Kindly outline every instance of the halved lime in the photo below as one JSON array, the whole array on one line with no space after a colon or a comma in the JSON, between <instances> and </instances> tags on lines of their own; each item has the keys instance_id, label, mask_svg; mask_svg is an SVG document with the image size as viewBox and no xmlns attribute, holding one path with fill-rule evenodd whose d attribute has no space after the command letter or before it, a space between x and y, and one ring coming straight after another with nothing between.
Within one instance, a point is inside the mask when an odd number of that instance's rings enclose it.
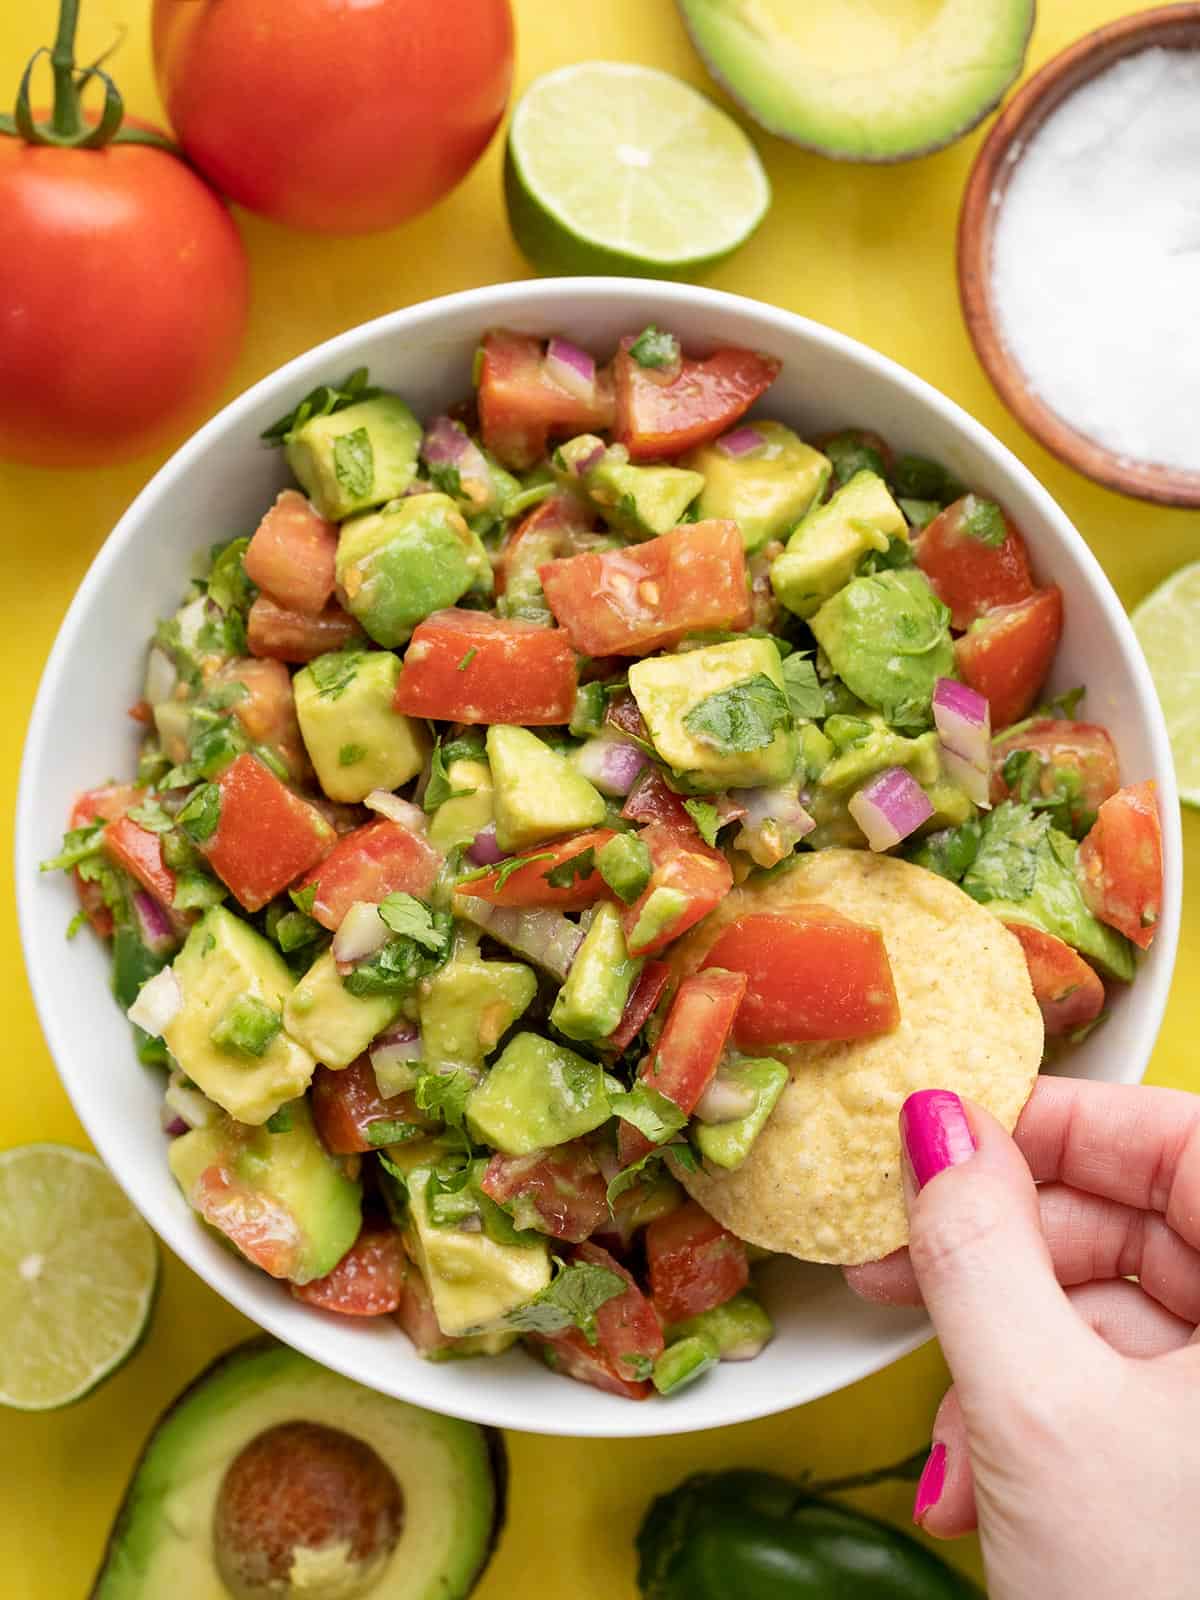
<instances>
[{"instance_id":1,"label":"halved lime","mask_svg":"<svg viewBox=\"0 0 1200 1600\"><path fill-rule=\"evenodd\" d=\"M598 61L567 65L536 78L516 106L508 133L506 191L510 223L519 246L538 272L560 274L607 273L661 277L691 274L731 253L755 231L770 202L770 186L758 155L746 132L704 95L668 73L638 65Z\"/></svg>"},{"instance_id":2,"label":"halved lime","mask_svg":"<svg viewBox=\"0 0 1200 1600\"><path fill-rule=\"evenodd\" d=\"M1182 802L1200 808L1200 561L1182 567L1165 580L1132 611L1132 623L1147 660L1165 717Z\"/></svg>"},{"instance_id":3,"label":"halved lime","mask_svg":"<svg viewBox=\"0 0 1200 1600\"><path fill-rule=\"evenodd\" d=\"M28 1411L48 1410L72 1403L96 1387L133 1353L149 1321L158 1277L158 1253L153 1234L97 1157L65 1146L41 1143L0 1151L0 1403Z\"/></svg>"}]
</instances>

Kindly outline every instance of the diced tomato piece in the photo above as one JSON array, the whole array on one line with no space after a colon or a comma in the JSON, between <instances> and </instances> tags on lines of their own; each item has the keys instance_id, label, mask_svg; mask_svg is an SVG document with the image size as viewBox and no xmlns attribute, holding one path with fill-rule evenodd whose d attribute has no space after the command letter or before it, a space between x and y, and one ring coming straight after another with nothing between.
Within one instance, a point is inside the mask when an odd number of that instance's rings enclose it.
<instances>
[{"instance_id":1,"label":"diced tomato piece","mask_svg":"<svg viewBox=\"0 0 1200 1600\"><path fill-rule=\"evenodd\" d=\"M1011 796L1003 775L1004 762L1015 751L1032 751L1042 763L1035 792L1047 797L1054 794L1064 778L1079 784L1079 793L1070 807L1073 825L1082 833L1094 818L1103 802L1115 794L1119 786L1118 758L1109 733L1101 726L1044 717L993 745L990 799L994 806Z\"/></svg>"},{"instance_id":2,"label":"diced tomato piece","mask_svg":"<svg viewBox=\"0 0 1200 1600\"><path fill-rule=\"evenodd\" d=\"M671 376L653 368L643 368L628 351L635 339L624 338L614 362L616 411L614 432L635 462L673 457L712 440L731 428L774 380L782 365L777 358L734 347L720 348L704 359L683 358L678 375Z\"/></svg>"},{"instance_id":3,"label":"diced tomato piece","mask_svg":"<svg viewBox=\"0 0 1200 1600\"><path fill-rule=\"evenodd\" d=\"M610 700L605 713L605 723L621 732L645 742L649 741L649 734L634 697L628 690L624 690Z\"/></svg>"},{"instance_id":4,"label":"diced tomato piece","mask_svg":"<svg viewBox=\"0 0 1200 1600\"><path fill-rule=\"evenodd\" d=\"M596 829L524 853L531 858L529 866L510 870L511 863L505 863L489 872L485 877L471 881L468 893L500 907L553 907L563 912L581 910L603 898L611 898L611 892L594 865L560 888L548 882L547 875L587 851L597 851L615 835L612 829Z\"/></svg>"},{"instance_id":5,"label":"diced tomato piece","mask_svg":"<svg viewBox=\"0 0 1200 1600\"><path fill-rule=\"evenodd\" d=\"M522 520L505 543L496 577L496 593L503 594L516 579L536 574L541 565L556 557L572 554L571 546L577 536L591 530L596 523L584 501L572 495L554 494L532 509Z\"/></svg>"},{"instance_id":6,"label":"diced tomato piece","mask_svg":"<svg viewBox=\"0 0 1200 1600\"><path fill-rule=\"evenodd\" d=\"M399 1232L383 1224L367 1224L355 1243L328 1275L301 1285L292 1285L292 1295L304 1303L346 1316L369 1317L391 1314L398 1310L405 1295L408 1265Z\"/></svg>"},{"instance_id":7,"label":"diced tomato piece","mask_svg":"<svg viewBox=\"0 0 1200 1600\"><path fill-rule=\"evenodd\" d=\"M520 619L507 619L459 608L437 612L418 625L407 649L394 700L395 709L409 715L470 724L556 725L570 721L576 694L576 660L566 632Z\"/></svg>"},{"instance_id":8,"label":"diced tomato piece","mask_svg":"<svg viewBox=\"0 0 1200 1600\"><path fill-rule=\"evenodd\" d=\"M217 1164L203 1170L186 1198L202 1219L231 1241L243 1256L271 1276L280 1279L289 1278L296 1269L303 1245L299 1226L289 1208L261 1189L237 1180L226 1166Z\"/></svg>"},{"instance_id":9,"label":"diced tomato piece","mask_svg":"<svg viewBox=\"0 0 1200 1600\"><path fill-rule=\"evenodd\" d=\"M962 679L989 699L992 727L1000 731L1026 715L1033 706L1049 672L1060 639L1062 627L1062 595L1058 586L1051 586L1016 604L995 609L976 621L955 644L955 660Z\"/></svg>"},{"instance_id":10,"label":"diced tomato piece","mask_svg":"<svg viewBox=\"0 0 1200 1600\"><path fill-rule=\"evenodd\" d=\"M148 701L144 699L140 699L128 708L128 714L131 719L146 727L150 726L153 721L153 709Z\"/></svg>"},{"instance_id":11,"label":"diced tomato piece","mask_svg":"<svg viewBox=\"0 0 1200 1600\"><path fill-rule=\"evenodd\" d=\"M571 1242L581 1242L609 1219L605 1181L589 1147L578 1139L548 1150L517 1158L496 1154L491 1157L481 1185L484 1193L499 1204L511 1207L516 1226L535 1228L554 1237Z\"/></svg>"},{"instance_id":12,"label":"diced tomato piece","mask_svg":"<svg viewBox=\"0 0 1200 1600\"><path fill-rule=\"evenodd\" d=\"M1017 604L1035 593L1025 541L1008 515L1000 508L1004 530L1002 541L995 545L970 532L973 518L985 517L987 502L970 493L944 510L925 527L914 547L915 560L940 599L951 609L951 626L960 631L996 607Z\"/></svg>"},{"instance_id":13,"label":"diced tomato piece","mask_svg":"<svg viewBox=\"0 0 1200 1600\"><path fill-rule=\"evenodd\" d=\"M898 1026L900 1014L890 965L880 930L852 921L830 907L813 905L782 914L755 914L739 918L724 928L706 955L704 966L744 973L749 983L733 1029L738 1047L751 1051L777 1043L858 1038L889 1032Z\"/></svg>"},{"instance_id":14,"label":"diced tomato piece","mask_svg":"<svg viewBox=\"0 0 1200 1600\"><path fill-rule=\"evenodd\" d=\"M431 1360L451 1349L455 1343L454 1339L443 1333L437 1321L431 1296L418 1268L409 1261L401 1302L395 1314L395 1319L421 1356Z\"/></svg>"},{"instance_id":15,"label":"diced tomato piece","mask_svg":"<svg viewBox=\"0 0 1200 1600\"><path fill-rule=\"evenodd\" d=\"M172 906L176 890L176 876L163 860L161 837L131 820L127 815L105 826L103 836L104 848L111 860L138 881L159 903L168 908Z\"/></svg>"},{"instance_id":16,"label":"diced tomato piece","mask_svg":"<svg viewBox=\"0 0 1200 1600\"><path fill-rule=\"evenodd\" d=\"M665 962L649 961L644 967L628 998L618 1027L603 1043L619 1052L627 1049L654 1011L670 979L670 969Z\"/></svg>"},{"instance_id":17,"label":"diced tomato piece","mask_svg":"<svg viewBox=\"0 0 1200 1600\"><path fill-rule=\"evenodd\" d=\"M391 819L380 819L342 835L322 861L307 874L299 888L317 887L311 915L326 928L335 932L350 907L358 900L377 904L393 892L406 892L422 899L428 898L442 865L443 857L426 839Z\"/></svg>"},{"instance_id":18,"label":"diced tomato piece","mask_svg":"<svg viewBox=\"0 0 1200 1600\"><path fill-rule=\"evenodd\" d=\"M692 1200L680 1208L648 1224L645 1241L649 1279L654 1306L667 1326L688 1319L721 1305L745 1288L750 1274L745 1245Z\"/></svg>"},{"instance_id":19,"label":"diced tomato piece","mask_svg":"<svg viewBox=\"0 0 1200 1600\"><path fill-rule=\"evenodd\" d=\"M1122 932L1141 949L1148 949L1154 937L1162 908L1163 876L1161 829L1153 780L1120 789L1099 807L1097 821L1080 845L1077 866L1081 888L1087 905L1100 920Z\"/></svg>"},{"instance_id":20,"label":"diced tomato piece","mask_svg":"<svg viewBox=\"0 0 1200 1600\"><path fill-rule=\"evenodd\" d=\"M1023 949L1035 996L1043 1017L1046 1035L1051 1038L1063 1035L1094 1020L1103 1009L1105 998L1103 983L1097 974L1079 954L1061 939L1035 928L1015 922L1006 922L1005 926L1017 937Z\"/></svg>"},{"instance_id":21,"label":"diced tomato piece","mask_svg":"<svg viewBox=\"0 0 1200 1600\"><path fill-rule=\"evenodd\" d=\"M328 854L335 837L334 831L316 809L291 791L253 755L246 753L240 756L215 779L220 796L219 820L213 834L198 846L212 867L246 911L257 911Z\"/></svg>"},{"instance_id":22,"label":"diced tomato piece","mask_svg":"<svg viewBox=\"0 0 1200 1600\"><path fill-rule=\"evenodd\" d=\"M687 833L663 823L652 823L641 830L640 836L650 852L652 867L651 879L643 895L623 912L623 923L632 954L642 956L658 952L713 910L733 887L732 869L722 852L704 844L694 827ZM635 943L634 934L642 912L653 893L660 888L674 890L683 897L677 915L649 935L645 933Z\"/></svg>"},{"instance_id":23,"label":"diced tomato piece","mask_svg":"<svg viewBox=\"0 0 1200 1600\"><path fill-rule=\"evenodd\" d=\"M250 608L247 625L248 649L253 656L271 658L295 664L305 664L323 653L344 649L355 643L366 644L366 638L357 622L335 602L330 602L319 614L310 616L296 610L281 607L265 594L259 594Z\"/></svg>"},{"instance_id":24,"label":"diced tomato piece","mask_svg":"<svg viewBox=\"0 0 1200 1600\"><path fill-rule=\"evenodd\" d=\"M654 1309L638 1287L631 1274L604 1249L590 1242L578 1245L572 1259L605 1268L625 1280L627 1287L625 1293L606 1302L596 1313L597 1344L591 1346L580 1329L572 1328L553 1335L533 1335L531 1341L552 1351L552 1367L573 1378L622 1397L637 1400L646 1399L652 1390L644 1375L664 1349L663 1333Z\"/></svg>"},{"instance_id":25,"label":"diced tomato piece","mask_svg":"<svg viewBox=\"0 0 1200 1600\"><path fill-rule=\"evenodd\" d=\"M260 523L245 553L244 565L247 576L280 607L314 618L320 614L334 593L337 527L319 514L304 495L293 489L284 490Z\"/></svg>"},{"instance_id":26,"label":"diced tomato piece","mask_svg":"<svg viewBox=\"0 0 1200 1600\"><path fill-rule=\"evenodd\" d=\"M229 708L250 740L277 751L294 777L308 772L308 758L299 729L290 674L282 660L242 658L225 663L212 677L209 687L239 684L247 692Z\"/></svg>"},{"instance_id":27,"label":"diced tomato piece","mask_svg":"<svg viewBox=\"0 0 1200 1600\"><path fill-rule=\"evenodd\" d=\"M712 520L683 526L634 547L603 552L591 552L548 563L539 570L547 603L579 652L594 656L642 656L675 643L691 632L708 629L740 629L750 626L751 608L744 549L736 522Z\"/></svg>"},{"instance_id":28,"label":"diced tomato piece","mask_svg":"<svg viewBox=\"0 0 1200 1600\"><path fill-rule=\"evenodd\" d=\"M134 785L108 785L79 795L73 804L68 823L70 830L78 829L98 820L113 821L119 819L132 806L138 804L144 795L144 790ZM80 906L94 930L102 937L111 937L114 927L112 912L105 903L102 890L97 882L84 880L76 869L73 876Z\"/></svg>"},{"instance_id":29,"label":"diced tomato piece","mask_svg":"<svg viewBox=\"0 0 1200 1600\"><path fill-rule=\"evenodd\" d=\"M377 1147L369 1136L370 1126L381 1121L396 1121L426 1125L428 1120L418 1109L412 1094L406 1093L386 1098L379 1093L374 1071L367 1055L362 1055L344 1069L335 1071L319 1064L312 1080L311 1106L314 1123L326 1148L333 1154L348 1154L368 1151Z\"/></svg>"},{"instance_id":30,"label":"diced tomato piece","mask_svg":"<svg viewBox=\"0 0 1200 1600\"><path fill-rule=\"evenodd\" d=\"M670 1006L657 1045L640 1065L638 1077L689 1116L714 1076L748 986L744 974L710 969L684 978ZM625 1167L649 1152L652 1143L632 1124L622 1121L618 1128L618 1158Z\"/></svg>"},{"instance_id":31,"label":"diced tomato piece","mask_svg":"<svg viewBox=\"0 0 1200 1600\"><path fill-rule=\"evenodd\" d=\"M547 439L610 429L613 421L613 393L611 372L598 369L595 397L589 404L562 389L545 370L543 341L535 336L492 329L482 339L477 401L483 441L501 463L517 472L530 468L547 454Z\"/></svg>"},{"instance_id":32,"label":"diced tomato piece","mask_svg":"<svg viewBox=\"0 0 1200 1600\"><path fill-rule=\"evenodd\" d=\"M696 832L694 821L686 809L683 798L670 789L659 770L652 766L645 769L636 781L622 808L621 816L627 820L645 823L653 822L662 823L684 835Z\"/></svg>"}]
</instances>

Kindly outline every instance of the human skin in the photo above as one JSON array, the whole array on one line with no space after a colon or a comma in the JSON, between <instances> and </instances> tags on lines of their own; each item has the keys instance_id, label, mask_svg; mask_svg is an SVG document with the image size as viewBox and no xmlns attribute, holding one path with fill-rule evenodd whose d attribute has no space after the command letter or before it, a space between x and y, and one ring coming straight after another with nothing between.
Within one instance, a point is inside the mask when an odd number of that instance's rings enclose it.
<instances>
[{"instance_id":1,"label":"human skin","mask_svg":"<svg viewBox=\"0 0 1200 1600\"><path fill-rule=\"evenodd\" d=\"M927 1306L954 1379L933 1423L934 1446L913 1511L927 1533L948 1539L979 1528L991 1600L1126 1600L1193 1600L1200 1564L1200 1341L1200 1098L1176 1091L1041 1078L1011 1140L988 1113L944 1090L911 1096L900 1113L911 1236L909 1249L845 1273L852 1289L870 1301Z\"/></svg>"}]
</instances>

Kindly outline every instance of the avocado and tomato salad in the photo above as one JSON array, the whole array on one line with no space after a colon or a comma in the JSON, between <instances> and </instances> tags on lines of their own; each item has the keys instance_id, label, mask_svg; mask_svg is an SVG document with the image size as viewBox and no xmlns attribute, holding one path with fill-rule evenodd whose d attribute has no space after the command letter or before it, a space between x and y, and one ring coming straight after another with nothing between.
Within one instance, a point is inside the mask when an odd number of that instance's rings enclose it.
<instances>
[{"instance_id":1,"label":"avocado and tomato salad","mask_svg":"<svg viewBox=\"0 0 1200 1600\"><path fill-rule=\"evenodd\" d=\"M1051 1039L1079 1038L1152 939L1163 891L1153 786L1123 786L1108 732L1077 718L1077 697L1039 705L1063 624L1061 591L1038 581L1012 518L937 464L856 427L808 441L761 406L780 362L745 348L686 353L668 329L628 334L604 362L565 338L486 331L462 403L425 422L361 371L313 391L265 435L294 476L255 529L220 544L149 644L136 772L78 797L57 866L75 874L83 920L113 944L113 992L134 1023L138 1059L164 1072L166 1160L199 1221L303 1303L343 1316L391 1317L431 1361L500 1353L521 1342L556 1371L633 1400L678 1390L722 1361L752 1358L772 1336L744 1244L685 1195L679 1176L743 1163L789 1080L778 1052L796 1041L854 1039L897 1027L898 1004L881 932L817 907L800 940L780 940L775 916L746 917L721 940L721 963L680 977L671 949L732 891L787 871L801 852L836 847L894 851L959 884L1019 937ZM804 984L777 954L804 948Z\"/></svg>"}]
</instances>

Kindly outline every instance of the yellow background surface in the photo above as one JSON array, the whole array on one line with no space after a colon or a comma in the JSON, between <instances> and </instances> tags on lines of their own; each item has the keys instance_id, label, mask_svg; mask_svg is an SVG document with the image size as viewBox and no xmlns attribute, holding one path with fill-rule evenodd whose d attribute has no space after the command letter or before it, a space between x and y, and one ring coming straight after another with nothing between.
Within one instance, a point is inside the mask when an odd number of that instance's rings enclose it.
<instances>
[{"instance_id":1,"label":"yellow background surface","mask_svg":"<svg viewBox=\"0 0 1200 1600\"><path fill-rule=\"evenodd\" d=\"M1060 466L1018 428L996 398L974 357L959 318L954 275L954 230L959 199L979 132L945 152L895 168L855 168L825 161L756 134L774 187L774 207L754 240L708 281L817 318L884 351L950 394L1004 439L1045 482L1098 552L1124 601L1131 606L1177 565L1200 554L1197 518L1121 500ZM610 1600L634 1594L631 1539L647 1499L695 1467L740 1463L832 1474L884 1462L921 1446L947 1378L936 1347L929 1346L891 1369L825 1401L756 1424L681 1439L594 1443L511 1436L512 1490L508 1530L478 1600L533 1594L552 1600ZM170 1257L154 1324L140 1354L98 1394L71 1410L40 1418L0 1412L0 1590L10 1600L66 1600L84 1594L130 1468L155 1417L186 1380L251 1327ZM345 242L302 237L242 216L256 295L250 334L225 400L293 355L351 325L433 294L530 275L507 234L501 194L498 142L463 186L427 216L395 233ZM12 810L24 731L43 661L70 597L107 532L158 463L156 459L105 472L58 474L0 466L0 791L0 859L11 861ZM670 0L515 0L519 33L517 88L552 65L591 57L638 60L706 84ZM10 894L0 917L4 1050L0 1079L0 1147L39 1138L86 1143L58 1081L27 992ZM85 0L80 59L93 59L122 27L128 32L114 64L131 112L160 116L149 65L146 0ZM0 7L0 98L7 98L28 55L54 33L54 0L10 0ZM1152 1064L1152 1081L1200 1089L1192 1052L1200 1013L1179 977ZM1029 67L1126 8L1092 0L1042 0ZM1200 950L1200 909L1192 898L1185 911L1179 973L1190 972ZM905 1520L910 1492L896 1485L862 1497L879 1514ZM1184 817L1189 864L1200 867L1200 818ZM962 1544L951 1556L977 1572L974 1546Z\"/></svg>"}]
</instances>

